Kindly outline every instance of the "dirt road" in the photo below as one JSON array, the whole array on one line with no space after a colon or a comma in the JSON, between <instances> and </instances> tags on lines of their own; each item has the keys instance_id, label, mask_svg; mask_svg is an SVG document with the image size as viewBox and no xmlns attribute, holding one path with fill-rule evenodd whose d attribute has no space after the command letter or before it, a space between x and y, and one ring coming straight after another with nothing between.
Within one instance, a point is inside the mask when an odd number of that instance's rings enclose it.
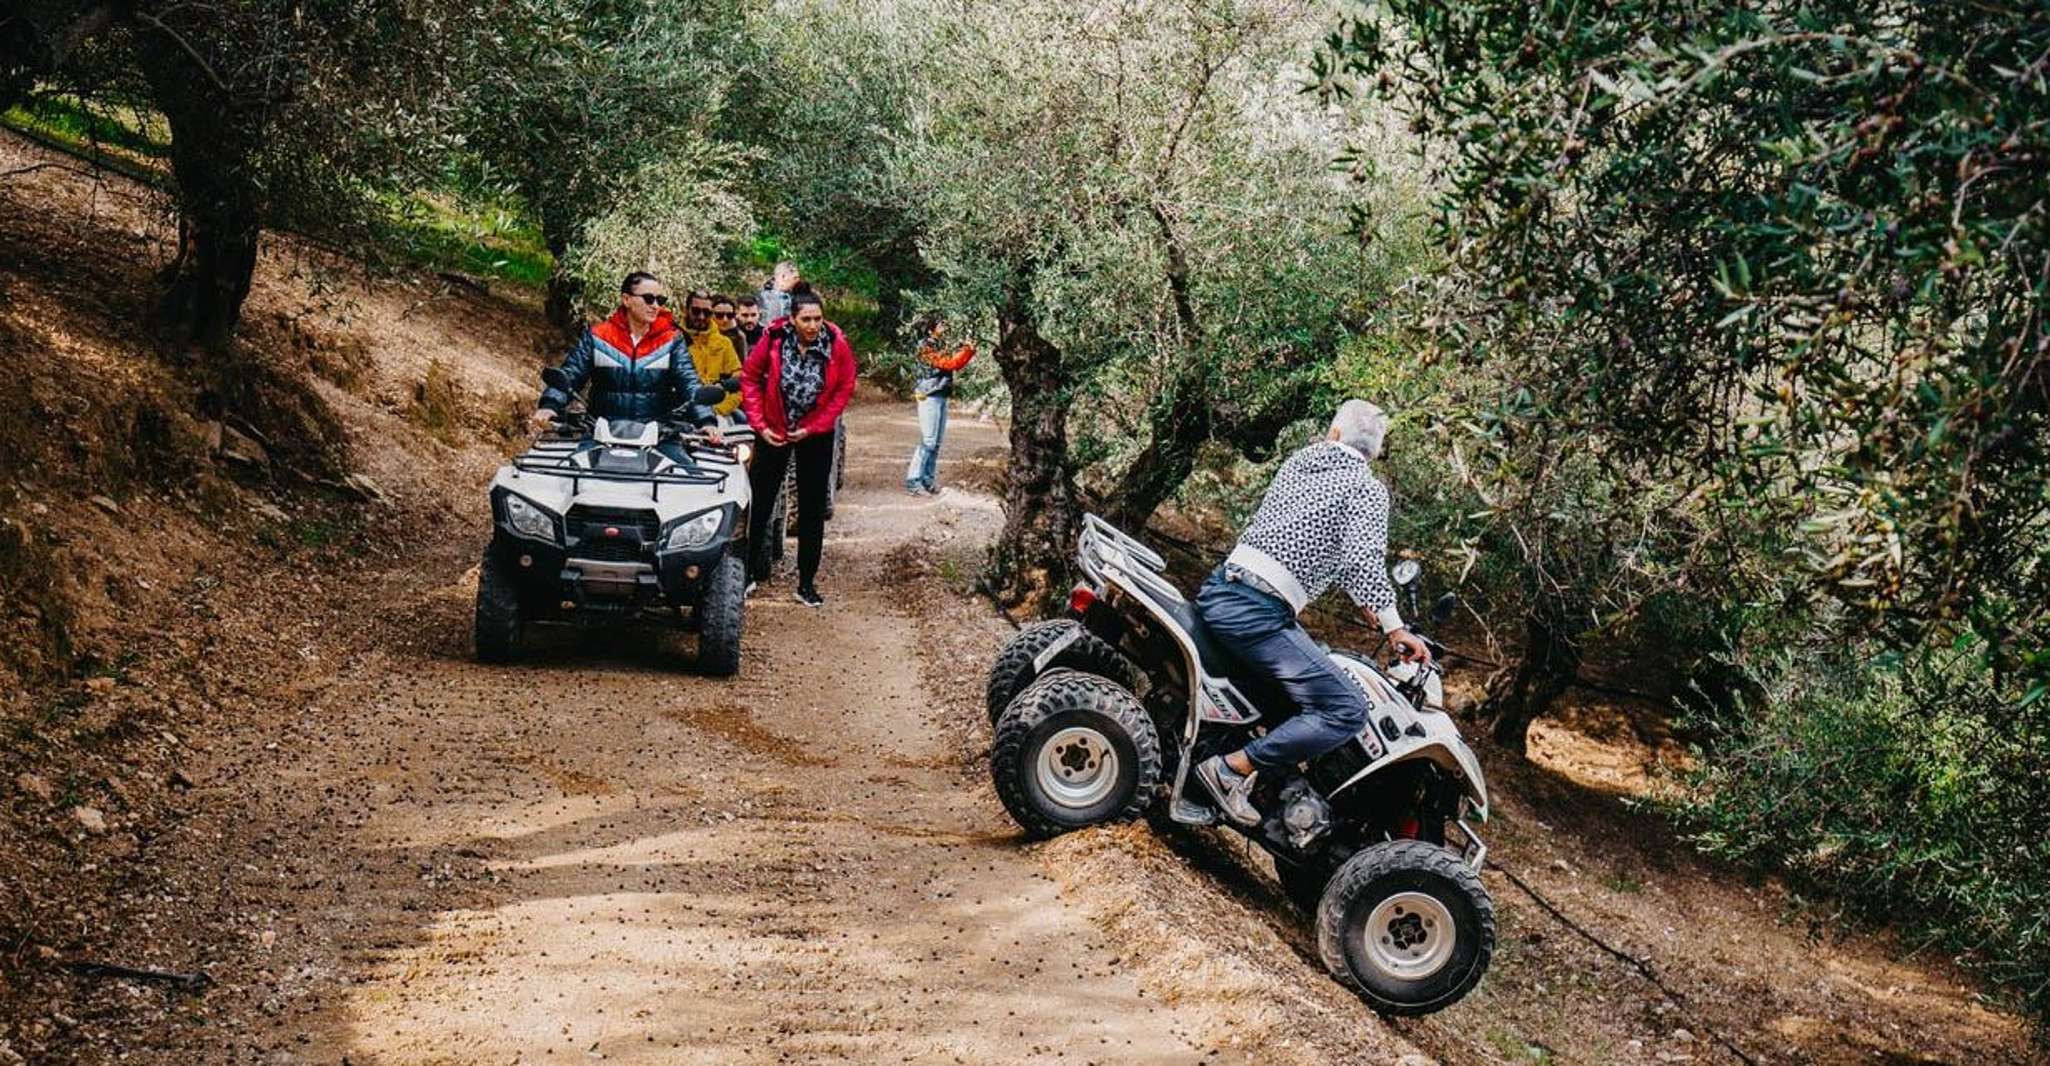
<instances>
[{"instance_id":1,"label":"dirt road","mask_svg":"<svg viewBox=\"0 0 2050 1066\"><path fill-rule=\"evenodd\" d=\"M900 464L916 430L907 407L856 408L848 483L827 543L823 611L793 603L787 574L750 602L743 674L726 683L688 673L689 640L554 639L526 665L495 669L469 661L465 629L475 577L456 568L416 590L414 638L362 658L323 696L348 733L287 763L295 793L351 796L360 821L331 863L381 874L350 876L349 896L311 916L306 934L330 942L365 972L314 1018L299 1053L314 1062L514 1062L593 1058L634 1062L901 1061L1192 1061L1205 1053L1191 1038L1204 1020L1149 1000L1098 931L1063 898L984 791L967 786L954 751L960 724L941 721L920 680L933 664L979 676L980 663L925 664L891 554L934 535L996 521L993 500L960 489L935 502L903 495ZM959 422L949 446L958 455L993 440L984 424Z\"/></svg>"},{"instance_id":2,"label":"dirt road","mask_svg":"<svg viewBox=\"0 0 2050 1066\"><path fill-rule=\"evenodd\" d=\"M1488 827L1500 937L1489 975L1467 1000L1430 1019L1380 1021L1323 973L1301 915L1279 898L1261 860L1225 833L1110 826L1027 847L989 794L981 673L1010 629L969 589L999 522L990 486L1004 457L994 429L957 416L942 465L948 497L914 502L896 489L915 428L908 404L872 400L854 408L851 482L827 545L826 611L798 608L784 579L755 602L742 678L708 682L688 670L688 640L557 641L520 668L478 667L468 653L474 566L487 533L482 490L560 337L529 306L422 277L332 287L349 270L289 241L269 243L244 319L249 342L311 372L297 385L347 433L350 470L382 487L370 500L197 450L150 482L113 484L142 428L189 422L195 398L141 330L156 293L136 249L177 243L141 190L50 167L17 140L0 137L0 168L30 169L0 188L0 347L18 343L17 424L81 430L0 476L0 523L65 579L46 589L87 655L76 673L0 700L0 1063L264 1064L836 1061L1418 1063L2031 1063L2045 1061L2026 1020L1997 1006L1939 952L1851 922L1769 878L1700 859L1616 780L1647 775L1641 732L1588 705L1542 727L1529 762L1481 745L1495 806ZM101 962L211 975L203 993L76 968ZM10 598L0 633L43 633L50 616Z\"/></svg>"}]
</instances>

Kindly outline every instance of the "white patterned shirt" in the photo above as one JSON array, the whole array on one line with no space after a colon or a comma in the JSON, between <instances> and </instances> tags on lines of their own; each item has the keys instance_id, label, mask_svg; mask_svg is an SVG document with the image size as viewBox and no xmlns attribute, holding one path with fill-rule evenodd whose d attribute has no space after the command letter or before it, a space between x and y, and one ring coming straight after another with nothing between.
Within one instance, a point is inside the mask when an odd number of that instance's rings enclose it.
<instances>
[{"instance_id":1,"label":"white patterned shirt","mask_svg":"<svg viewBox=\"0 0 2050 1066\"><path fill-rule=\"evenodd\" d=\"M1334 585L1342 588L1357 606L1373 611L1385 633L1403 627L1385 562L1391 498L1363 453L1341 442L1323 441L1301 449L1283 463L1229 560L1275 586L1298 613Z\"/></svg>"}]
</instances>

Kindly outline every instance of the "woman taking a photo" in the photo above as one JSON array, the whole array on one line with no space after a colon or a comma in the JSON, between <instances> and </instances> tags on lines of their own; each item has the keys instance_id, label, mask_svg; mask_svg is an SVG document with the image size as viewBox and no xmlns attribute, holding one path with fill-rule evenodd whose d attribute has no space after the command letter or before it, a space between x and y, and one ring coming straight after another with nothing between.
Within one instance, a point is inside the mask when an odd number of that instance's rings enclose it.
<instances>
[{"instance_id":1,"label":"woman taking a photo","mask_svg":"<svg viewBox=\"0 0 2050 1066\"><path fill-rule=\"evenodd\" d=\"M817 294L801 291L792 296L790 317L770 325L745 359L741 377L744 410L757 432L757 447L749 474L755 502L750 515L750 544L767 535L774 494L780 490L789 466L795 462L798 518L798 602L817 608L825 603L815 584L821 560L826 507L834 453L834 428L854 392L857 370L854 355L843 331L826 320ZM750 587L770 577L768 573L750 573Z\"/></svg>"},{"instance_id":2,"label":"woman taking a photo","mask_svg":"<svg viewBox=\"0 0 2050 1066\"><path fill-rule=\"evenodd\" d=\"M965 367L976 355L973 343L965 343L950 350L945 343L945 321L936 316L925 323L917 357L922 365L914 387L920 427L920 442L914 449L906 473L905 490L913 496L935 496L940 493L937 482L938 456L946 425L947 410L955 373Z\"/></svg>"}]
</instances>

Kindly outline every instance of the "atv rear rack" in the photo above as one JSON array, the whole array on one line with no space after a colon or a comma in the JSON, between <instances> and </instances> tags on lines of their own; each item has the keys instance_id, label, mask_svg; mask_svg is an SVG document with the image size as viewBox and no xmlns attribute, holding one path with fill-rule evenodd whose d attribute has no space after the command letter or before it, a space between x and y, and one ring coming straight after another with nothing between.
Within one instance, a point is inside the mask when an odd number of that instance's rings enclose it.
<instances>
[{"instance_id":1,"label":"atv rear rack","mask_svg":"<svg viewBox=\"0 0 2050 1066\"><path fill-rule=\"evenodd\" d=\"M1163 570L1166 566L1165 560L1151 548L1093 513L1084 513L1083 543L1086 547L1092 538L1100 538L1126 553L1142 565L1154 570Z\"/></svg>"}]
</instances>

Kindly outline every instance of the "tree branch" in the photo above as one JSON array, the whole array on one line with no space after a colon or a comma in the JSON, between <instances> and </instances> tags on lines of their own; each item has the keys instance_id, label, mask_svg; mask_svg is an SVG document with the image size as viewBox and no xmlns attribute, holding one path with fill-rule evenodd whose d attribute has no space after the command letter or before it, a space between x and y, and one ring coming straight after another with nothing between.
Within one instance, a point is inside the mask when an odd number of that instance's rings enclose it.
<instances>
[{"instance_id":1,"label":"tree branch","mask_svg":"<svg viewBox=\"0 0 2050 1066\"><path fill-rule=\"evenodd\" d=\"M152 14L145 12L136 12L132 15L136 20L155 29L167 37L187 54L217 89L225 93L231 92L228 85L199 50L185 38Z\"/></svg>"}]
</instances>

